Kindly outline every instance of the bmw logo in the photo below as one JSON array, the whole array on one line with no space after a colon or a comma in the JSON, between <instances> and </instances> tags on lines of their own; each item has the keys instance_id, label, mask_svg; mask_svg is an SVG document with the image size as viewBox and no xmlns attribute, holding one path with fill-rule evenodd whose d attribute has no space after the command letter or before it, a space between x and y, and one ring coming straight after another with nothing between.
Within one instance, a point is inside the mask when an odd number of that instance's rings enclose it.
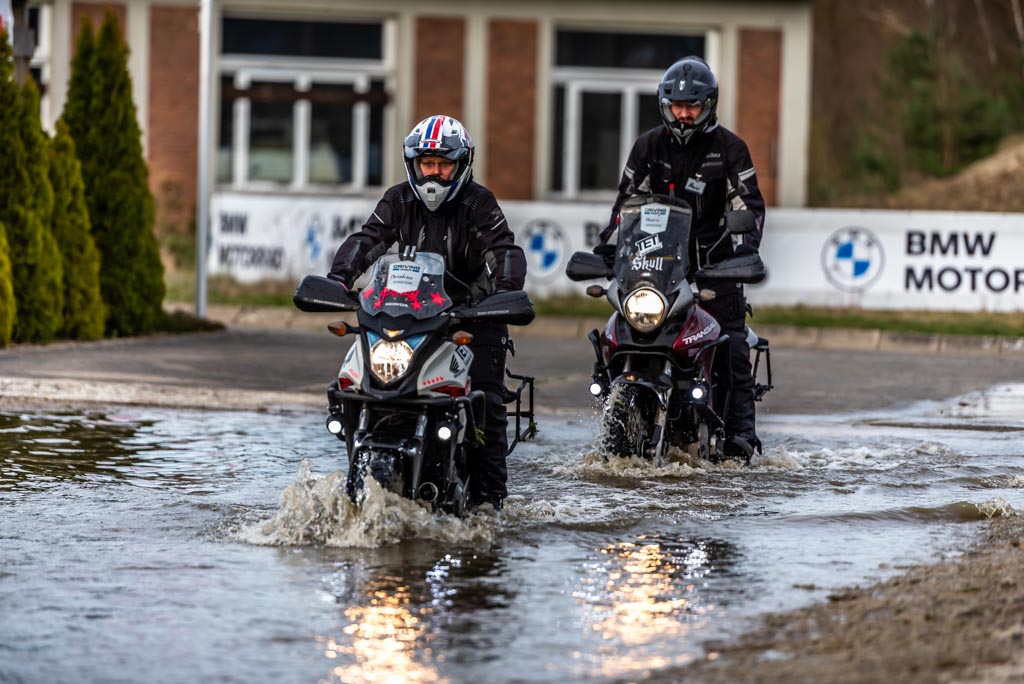
<instances>
[{"instance_id":1,"label":"bmw logo","mask_svg":"<svg viewBox=\"0 0 1024 684\"><path fill-rule=\"evenodd\" d=\"M323 248L323 237L325 226L319 215L313 215L307 228L305 242L309 250L310 258L310 263L316 263Z\"/></svg>"},{"instance_id":2,"label":"bmw logo","mask_svg":"<svg viewBox=\"0 0 1024 684\"><path fill-rule=\"evenodd\" d=\"M845 292L860 293L876 281L884 266L884 252L880 241L871 231L860 227L846 227L836 231L826 240L822 252L822 267L827 278L836 288Z\"/></svg>"},{"instance_id":3,"label":"bmw logo","mask_svg":"<svg viewBox=\"0 0 1024 684\"><path fill-rule=\"evenodd\" d=\"M543 219L535 219L526 224L524 231L526 239L526 253L529 264L529 274L543 278L550 275L559 273L564 260L566 244L562 229L557 223Z\"/></svg>"}]
</instances>

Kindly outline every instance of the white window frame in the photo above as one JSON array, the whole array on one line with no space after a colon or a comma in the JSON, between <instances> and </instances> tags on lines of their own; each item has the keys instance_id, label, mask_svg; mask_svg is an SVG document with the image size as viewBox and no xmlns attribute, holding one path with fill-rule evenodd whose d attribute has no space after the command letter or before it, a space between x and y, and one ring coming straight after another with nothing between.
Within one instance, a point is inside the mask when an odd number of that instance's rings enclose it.
<instances>
[{"instance_id":1,"label":"white window frame","mask_svg":"<svg viewBox=\"0 0 1024 684\"><path fill-rule=\"evenodd\" d=\"M299 191L312 194L359 194L378 190L383 186L368 184L370 117L370 103L358 102L353 105L352 162L352 181L342 184L310 183L308 179L312 108L309 101L301 98L301 93L309 91L314 84L352 85L357 93L369 93L372 81L383 81L385 92L394 93L394 77L387 58L392 33L387 21L381 20L382 56L381 60L371 60L222 54L219 59L218 85L223 77L233 77L235 86L238 90L247 90L252 82L292 83L300 96L295 102L293 112L293 170L291 183L250 180L248 167L251 108L250 98L240 97L234 99L231 149L232 159L232 179L228 184L218 180L218 187L247 191ZM394 104L390 102L384 106L382 126L385 154L388 147L387 137Z\"/></svg>"},{"instance_id":2,"label":"white window frame","mask_svg":"<svg viewBox=\"0 0 1024 684\"><path fill-rule=\"evenodd\" d=\"M551 131L561 127L563 144L561 190L553 190L555 178L549 177L545 194L552 199L606 201L615 196L615 190L583 190L579 188L581 129L580 111L583 93L616 93L621 95L620 163L616 178L620 175L636 137L635 133L639 119L637 95L654 95L656 86L665 69L634 69L624 68L560 66L553 63L551 69L551 97L553 102L555 87L564 87L565 99L563 107L564 121L558 122L552 116ZM668 31L639 26L625 26L617 29L588 27L583 29L611 33L663 33ZM705 43L705 54L711 50L713 37L710 31L695 28L685 30L686 35L703 36ZM581 28L567 25L555 25L552 34L552 46L556 44L559 31L571 31ZM672 34L685 32L677 28ZM550 154L557 153L552 145Z\"/></svg>"},{"instance_id":3,"label":"white window frame","mask_svg":"<svg viewBox=\"0 0 1024 684\"><path fill-rule=\"evenodd\" d=\"M563 108L564 118L563 122L553 121L552 126L561 126L563 134L562 167L562 191L549 191L552 197L562 199L605 199L614 196L614 190L583 190L579 188L580 165L581 108L583 95L587 93L621 94L621 122L619 152L619 173L624 165L633 144L639 115L637 100L638 95L651 94L652 84L656 83L663 73L652 70L561 68L554 68L552 75L552 87L563 86L565 95Z\"/></svg>"},{"instance_id":4,"label":"white window frame","mask_svg":"<svg viewBox=\"0 0 1024 684\"><path fill-rule=\"evenodd\" d=\"M51 32L53 8L47 4L30 4L29 9L34 9L38 11L36 39L37 44L30 61L30 69L39 69L41 82L45 88L40 94L40 115L43 127L52 133L54 128L50 125L53 98L50 92L52 79L52 61Z\"/></svg>"}]
</instances>

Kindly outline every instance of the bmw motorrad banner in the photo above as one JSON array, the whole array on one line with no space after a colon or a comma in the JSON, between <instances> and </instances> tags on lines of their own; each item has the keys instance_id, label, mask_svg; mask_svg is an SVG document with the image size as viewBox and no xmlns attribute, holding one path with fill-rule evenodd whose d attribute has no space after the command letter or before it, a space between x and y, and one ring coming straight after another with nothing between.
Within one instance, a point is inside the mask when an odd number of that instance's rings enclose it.
<instances>
[{"instance_id":1,"label":"bmw motorrad banner","mask_svg":"<svg viewBox=\"0 0 1024 684\"><path fill-rule=\"evenodd\" d=\"M769 273L764 283L748 287L749 299L756 305L858 306L863 308L1003 311L1024 310L1024 215L1014 214L768 208L761 253ZM298 281L304 274L325 274L341 241L359 229L376 204L376 199L268 196L222 193L214 195L208 261L210 275L229 275L241 282L275 279ZM527 290L534 296L582 292L583 284L570 282L563 273L572 252L592 249L609 217L610 203L500 202L509 224L528 259Z\"/></svg>"},{"instance_id":2,"label":"bmw motorrad banner","mask_svg":"<svg viewBox=\"0 0 1024 684\"><path fill-rule=\"evenodd\" d=\"M999 311L1024 310L1024 214L882 211L769 209L761 252L769 273L765 282L749 288L751 301L768 305L795 305L853 306L882 309L978 310Z\"/></svg>"}]
</instances>

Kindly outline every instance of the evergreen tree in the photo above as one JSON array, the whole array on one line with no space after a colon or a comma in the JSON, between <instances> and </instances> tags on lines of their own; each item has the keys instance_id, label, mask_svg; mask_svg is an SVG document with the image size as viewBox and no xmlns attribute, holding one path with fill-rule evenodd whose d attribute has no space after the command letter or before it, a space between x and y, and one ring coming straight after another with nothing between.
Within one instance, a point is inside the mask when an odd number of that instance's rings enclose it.
<instances>
[{"instance_id":1,"label":"evergreen tree","mask_svg":"<svg viewBox=\"0 0 1024 684\"><path fill-rule=\"evenodd\" d=\"M148 185L148 171L142 153L141 138L127 65L128 51L121 37L113 14L108 13L95 40L89 25L85 26L79 36L64 115L81 161L89 216L95 241L101 256L100 287L107 310L106 328L110 334L124 335L154 331L162 320L162 302L164 294L163 269L153 228L155 223L154 204Z\"/></svg>"},{"instance_id":2,"label":"evergreen tree","mask_svg":"<svg viewBox=\"0 0 1024 684\"><path fill-rule=\"evenodd\" d=\"M74 143L64 122L60 120L49 150L49 175L54 194L52 232L62 254L64 279L64 306L61 336L81 340L93 340L103 336L106 315L100 292L100 258L92 236L86 204L81 168L75 153Z\"/></svg>"},{"instance_id":3,"label":"evergreen tree","mask_svg":"<svg viewBox=\"0 0 1024 684\"><path fill-rule=\"evenodd\" d=\"M16 315L16 307L11 278L11 265L9 257L9 249L4 226L0 222L0 347L4 347L10 342Z\"/></svg>"},{"instance_id":4,"label":"evergreen tree","mask_svg":"<svg viewBox=\"0 0 1024 684\"><path fill-rule=\"evenodd\" d=\"M29 82L19 89L11 79L12 69L10 45L5 39L0 41L0 149L4 150L4 161L0 166L0 222L5 225L11 269L11 279L17 310L12 336L17 341L44 342L53 339L59 327L62 307L61 266L59 252L49 228L53 199L47 173L44 136L39 119L39 99L34 84Z\"/></svg>"}]
</instances>

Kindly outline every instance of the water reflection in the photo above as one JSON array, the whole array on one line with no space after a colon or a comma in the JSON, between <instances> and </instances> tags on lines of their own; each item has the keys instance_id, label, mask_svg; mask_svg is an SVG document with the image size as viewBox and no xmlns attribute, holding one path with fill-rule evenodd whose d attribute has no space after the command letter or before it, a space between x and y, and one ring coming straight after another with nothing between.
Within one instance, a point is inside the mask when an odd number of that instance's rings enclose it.
<instances>
[{"instance_id":1,"label":"water reflection","mask_svg":"<svg viewBox=\"0 0 1024 684\"><path fill-rule=\"evenodd\" d=\"M56 483L75 480L105 480L125 477L138 463L137 458L139 451L146 449L146 445L128 446L136 436L138 430L147 427L150 423L91 414L40 414L0 413L0 490L35 490L44 489Z\"/></svg>"},{"instance_id":2,"label":"water reflection","mask_svg":"<svg viewBox=\"0 0 1024 684\"><path fill-rule=\"evenodd\" d=\"M367 568L361 563L346 563L326 581L334 600L344 606L338 628L331 634L316 635L315 639L329 663L328 682L446 682L451 675L447 670L491 658L496 644L490 629L502 622L495 613L512 605L514 594L505 575L505 562L496 551L470 551L450 553L431 563L419 555L425 548L412 548L384 550L390 561L385 567Z\"/></svg>"},{"instance_id":3,"label":"water reflection","mask_svg":"<svg viewBox=\"0 0 1024 684\"><path fill-rule=\"evenodd\" d=\"M416 604L409 586L398 577L379 577L365 585L366 602L348 606L343 613L350 622L337 637L318 636L316 640L324 645L324 657L330 660L340 659L346 661L330 670L332 680L342 682L426 682L443 681L433 661L432 637L424 620L424 606ZM443 655L436 656L443 661Z\"/></svg>"},{"instance_id":4,"label":"water reflection","mask_svg":"<svg viewBox=\"0 0 1024 684\"><path fill-rule=\"evenodd\" d=\"M111 413L26 413L0 412L0 491L28 492L45 490L67 481L91 487L124 481L134 486L164 489L170 486L181 492L203 494L228 488L237 475L276 474L278 459L288 459L286 451L294 442L286 432L294 428L285 420L268 429L263 418L248 412L221 412L211 415L201 411L171 411L138 407L127 407ZM278 441L283 447L268 446Z\"/></svg>"},{"instance_id":5,"label":"water reflection","mask_svg":"<svg viewBox=\"0 0 1024 684\"><path fill-rule=\"evenodd\" d=\"M576 656L585 675L611 677L687 663L694 658L696 643L693 632L703 629L718 606L706 595L706 580L712 576L730 574L737 553L732 544L716 539L678 539L665 534L640 535L636 540L610 543L599 549L599 557L585 564L574 598L583 610L584 626L598 641L592 651L582 651ZM678 647L665 648L666 642Z\"/></svg>"}]
</instances>

